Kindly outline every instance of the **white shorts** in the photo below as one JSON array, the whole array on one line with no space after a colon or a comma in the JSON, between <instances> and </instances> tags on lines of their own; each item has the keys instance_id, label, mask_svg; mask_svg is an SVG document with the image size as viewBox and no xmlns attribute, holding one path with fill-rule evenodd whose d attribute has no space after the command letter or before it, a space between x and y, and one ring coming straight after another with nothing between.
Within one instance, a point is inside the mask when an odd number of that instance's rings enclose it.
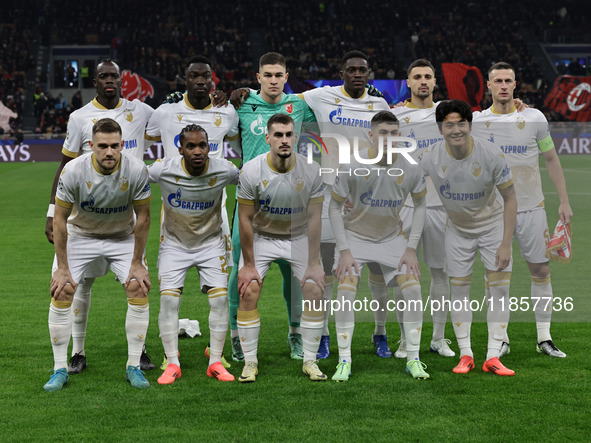
<instances>
[{"instance_id":1,"label":"white shorts","mask_svg":"<svg viewBox=\"0 0 591 443\"><path fill-rule=\"evenodd\" d=\"M228 271L225 244L223 237L216 237L206 241L198 248L189 250L163 242L160 246L158 258L158 271L160 286L160 290L183 288L188 269L196 267L200 280L201 288L207 286L212 288L227 287Z\"/></svg>"},{"instance_id":2,"label":"white shorts","mask_svg":"<svg viewBox=\"0 0 591 443\"><path fill-rule=\"evenodd\" d=\"M503 233L503 225L477 238L466 237L458 233L453 228L447 227L445 232L446 260L444 270L449 277L465 277L472 274L473 265L478 251L480 251L482 261L486 270L492 271L496 271L497 267L495 264L497 251L502 241ZM509 264L503 271L510 272L512 269L512 259Z\"/></svg>"},{"instance_id":3,"label":"white shorts","mask_svg":"<svg viewBox=\"0 0 591 443\"><path fill-rule=\"evenodd\" d=\"M447 220L447 214L443 206L437 206L433 207L427 207L426 213L426 217L419 248L422 248L422 261L431 268L444 268L445 264L445 228ZM403 224L403 229L407 237L410 233L412 219L413 207L403 206L400 212L400 218Z\"/></svg>"},{"instance_id":4,"label":"white shorts","mask_svg":"<svg viewBox=\"0 0 591 443\"><path fill-rule=\"evenodd\" d=\"M544 263L548 262L545 252L550 239L546 214L545 209L541 207L530 211L518 212L515 233L514 237L517 239L521 252L521 257L530 263Z\"/></svg>"},{"instance_id":5,"label":"white shorts","mask_svg":"<svg viewBox=\"0 0 591 443\"><path fill-rule=\"evenodd\" d=\"M88 278L96 278L104 276L109 272L109 265L107 261L103 259L104 260L97 259L88 265L81 279ZM52 267L52 276L57 269L57 258L54 254L54 259Z\"/></svg>"},{"instance_id":6,"label":"white shorts","mask_svg":"<svg viewBox=\"0 0 591 443\"><path fill-rule=\"evenodd\" d=\"M116 275L119 282L124 283L128 278L135 245L135 239L133 235L125 237L113 239L104 239L81 236L74 234L68 235L67 248L67 255L70 273L73 279L76 283L80 283L81 279L90 276L97 270L103 271L108 271L99 275L94 274L95 277L104 275L111 269Z\"/></svg>"},{"instance_id":7,"label":"white shorts","mask_svg":"<svg viewBox=\"0 0 591 443\"><path fill-rule=\"evenodd\" d=\"M398 266L407 246L407 240L403 233L379 243L372 242L359 239L351 235L347 235L347 239L351 253L359 266L360 272L364 264L371 263L377 263L380 267L386 283L389 286L393 285L395 277L402 274L406 274L406 265L403 265L399 272ZM340 255L340 251L335 248L335 263L333 271L337 268Z\"/></svg>"},{"instance_id":8,"label":"white shorts","mask_svg":"<svg viewBox=\"0 0 591 443\"><path fill-rule=\"evenodd\" d=\"M307 269L308 259L308 236L303 236L292 239L279 239L262 236L255 232L253 240L253 253L255 261L255 267L262 280L268 271L271 263L277 260L282 259L290 263L293 275L301 282ZM239 267L240 270L244 264L244 258L241 252Z\"/></svg>"}]
</instances>

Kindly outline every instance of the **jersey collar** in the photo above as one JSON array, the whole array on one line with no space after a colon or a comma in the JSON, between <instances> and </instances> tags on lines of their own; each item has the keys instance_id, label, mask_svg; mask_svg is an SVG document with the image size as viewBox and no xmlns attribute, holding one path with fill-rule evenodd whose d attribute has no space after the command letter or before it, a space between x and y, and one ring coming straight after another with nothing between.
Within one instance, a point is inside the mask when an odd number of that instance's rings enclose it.
<instances>
[{"instance_id":1,"label":"jersey collar","mask_svg":"<svg viewBox=\"0 0 591 443\"><path fill-rule=\"evenodd\" d=\"M474 140L472 136L470 136L470 144L469 149L467 153L464 157L460 158L459 159L454 156L450 150L448 145L446 142L446 149L450 157L455 160L462 160L467 158L472 154L474 145Z\"/></svg>"},{"instance_id":2,"label":"jersey collar","mask_svg":"<svg viewBox=\"0 0 591 443\"><path fill-rule=\"evenodd\" d=\"M266 158L267 159L267 163L270 169L274 172L282 174L283 172L278 171L272 164L270 160L270 153L269 153ZM296 159L295 153L292 152L293 157L293 161L289 169L285 172L283 173L287 173L291 171L295 167Z\"/></svg>"},{"instance_id":3,"label":"jersey collar","mask_svg":"<svg viewBox=\"0 0 591 443\"><path fill-rule=\"evenodd\" d=\"M343 84L343 86L341 86L341 90L342 94L349 98L352 98L346 91ZM364 98L367 94L367 90L365 88L363 95L357 99L361 99Z\"/></svg>"},{"instance_id":4,"label":"jersey collar","mask_svg":"<svg viewBox=\"0 0 591 443\"><path fill-rule=\"evenodd\" d=\"M116 168L110 173L112 174L105 174L100 171L99 168L98 164L96 160L95 155L94 153L91 154L93 169L99 174L104 176L107 175L112 175L119 170L122 160L122 153L121 155L118 162Z\"/></svg>"},{"instance_id":5,"label":"jersey collar","mask_svg":"<svg viewBox=\"0 0 591 443\"><path fill-rule=\"evenodd\" d=\"M435 103L431 103L433 104L427 108L420 108L413 104L412 105L411 99L406 99L403 106L412 109L427 109L431 108L435 106Z\"/></svg>"},{"instance_id":6,"label":"jersey collar","mask_svg":"<svg viewBox=\"0 0 591 443\"><path fill-rule=\"evenodd\" d=\"M494 107L494 105L491 105L490 109L492 113L497 115L501 115L502 113L497 111ZM509 114L517 111L516 110L515 104L509 112L507 113Z\"/></svg>"},{"instance_id":7,"label":"jersey collar","mask_svg":"<svg viewBox=\"0 0 591 443\"><path fill-rule=\"evenodd\" d=\"M187 107L192 110L198 110L189 102L188 97L188 95L185 91L184 98L184 102ZM213 99L210 93L209 97L210 101L209 105L202 109L202 110L206 110L212 108Z\"/></svg>"},{"instance_id":8,"label":"jersey collar","mask_svg":"<svg viewBox=\"0 0 591 443\"><path fill-rule=\"evenodd\" d=\"M192 176L187 169L185 163L185 159L183 158L182 157L181 162L182 168L185 173L187 173L187 175ZM209 158L207 158L206 161L205 167L203 171L199 176L203 176L207 171L209 166Z\"/></svg>"},{"instance_id":9,"label":"jersey collar","mask_svg":"<svg viewBox=\"0 0 591 443\"><path fill-rule=\"evenodd\" d=\"M97 97L96 97L92 100L92 104L99 109L104 110L109 110L98 102ZM116 109L122 106L122 102L121 98L120 98L118 103L115 108Z\"/></svg>"}]
</instances>

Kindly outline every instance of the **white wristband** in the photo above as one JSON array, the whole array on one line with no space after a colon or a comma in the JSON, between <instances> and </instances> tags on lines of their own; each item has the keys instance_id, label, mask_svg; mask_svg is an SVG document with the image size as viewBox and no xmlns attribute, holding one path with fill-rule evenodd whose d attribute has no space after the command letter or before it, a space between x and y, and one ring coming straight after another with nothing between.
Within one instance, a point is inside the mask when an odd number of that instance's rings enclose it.
<instances>
[{"instance_id":1,"label":"white wristband","mask_svg":"<svg viewBox=\"0 0 591 443\"><path fill-rule=\"evenodd\" d=\"M50 217L53 218L54 216L55 208L55 204L49 204L48 210L47 213L47 217L50 218Z\"/></svg>"}]
</instances>

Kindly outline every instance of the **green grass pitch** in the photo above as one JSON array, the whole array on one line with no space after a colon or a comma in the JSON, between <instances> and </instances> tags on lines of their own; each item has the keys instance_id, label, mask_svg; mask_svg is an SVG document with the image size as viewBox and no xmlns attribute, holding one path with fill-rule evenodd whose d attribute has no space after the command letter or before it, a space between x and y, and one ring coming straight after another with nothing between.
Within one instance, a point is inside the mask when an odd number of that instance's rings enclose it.
<instances>
[{"instance_id":1,"label":"green grass pitch","mask_svg":"<svg viewBox=\"0 0 591 443\"><path fill-rule=\"evenodd\" d=\"M510 327L511 353L502 360L518 374L504 379L480 371L486 353L486 323L474 323L472 337L477 369L463 377L450 372L458 358L442 358L427 351L432 328L429 315L425 316L421 355L432 378L428 381L415 381L405 374L403 360L377 358L370 341L373 330L371 316L359 317L353 344L353 375L348 383L313 383L301 374L301 362L290 360L286 344L287 324L278 271L274 266L266 281L261 303L262 328L259 346L260 375L256 384L221 383L207 377L204 351L207 341L207 298L198 292L197 273L190 273L181 307L181 318L199 319L204 336L180 341L183 377L170 387L156 384L160 369L146 374L152 385L148 390L134 390L125 381L126 343L124 327L126 304L123 291L112 273L94 283L86 347L89 369L70 378L70 384L57 394L42 391L53 364L47 324L50 273L54 250L43 235L49 190L58 163L0 164L2 215L0 226L0 340L1 346L0 413L1 441L330 441L417 441L462 440L492 441L587 440L591 402L589 354L591 305L588 278L591 260L591 156L561 156L575 217L573 221L574 257L570 264L551 264L555 297L572 297L573 310L554 313L552 332L556 344L569 355L566 359L555 359L535 353L536 332L532 314L514 313ZM156 265L158 242L159 189L154 186L153 215L147 254L152 280L150 324L147 340L148 350L156 364L164 357L156 326L159 307ZM511 297L528 297L530 278L515 246ZM551 232L557 219L557 197L544 169L547 210ZM471 297L483 298L482 266L477 259ZM331 377L337 363L336 339L332 340L330 357L318 364ZM388 315L389 342L394 349L399 334L394 313ZM430 283L426 268L421 281L425 297ZM451 324L445 332L457 352ZM231 372L238 376L243 365L232 362ZM230 355L229 339L224 352Z\"/></svg>"}]
</instances>

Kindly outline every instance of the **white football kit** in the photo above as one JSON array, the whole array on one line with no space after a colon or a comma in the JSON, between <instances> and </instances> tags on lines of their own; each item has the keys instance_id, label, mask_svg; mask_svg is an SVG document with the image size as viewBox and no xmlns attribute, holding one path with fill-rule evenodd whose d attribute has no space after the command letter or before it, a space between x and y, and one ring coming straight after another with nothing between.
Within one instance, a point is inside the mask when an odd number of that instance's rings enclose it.
<instances>
[{"instance_id":1,"label":"white football kit","mask_svg":"<svg viewBox=\"0 0 591 443\"><path fill-rule=\"evenodd\" d=\"M406 265L399 271L397 267L406 248L407 238L402 229L402 223L399 216L405 200L409 195L416 199L424 198L426 191L424 174L420 165L412 165L403 156L397 155L394 162L390 165L382 167L376 165L369 176L357 176L347 172L366 167L355 160L349 165L343 167L332 188L332 198L341 203L348 198L353 202L353 207L343 218L349 248L353 256L360 266L366 263L374 262L380 264L386 283L391 282L396 275L406 274ZM335 263L338 263L339 252L337 247ZM365 157L375 157L371 150Z\"/></svg>"},{"instance_id":2,"label":"white football kit","mask_svg":"<svg viewBox=\"0 0 591 443\"><path fill-rule=\"evenodd\" d=\"M253 244L254 249L255 265L262 279L265 275L272 261L283 259L290 262L295 276L301 280L306 270L308 261L307 210L309 204L321 204L324 197L324 184L319 173L319 165L315 162L308 164L304 155L294 153L294 164L289 171L282 173L275 170L268 159L270 154L264 153L245 163L240 174L237 195L238 204L255 206L255 214L253 220L253 229L255 236ZM243 264L243 259L241 255L240 268Z\"/></svg>"},{"instance_id":3,"label":"white football kit","mask_svg":"<svg viewBox=\"0 0 591 443\"><path fill-rule=\"evenodd\" d=\"M124 141L123 152L143 161L144 155L144 134L146 126L154 110L150 106L136 99L132 101L121 98L118 105L113 109L108 109L102 106L95 98L89 103L71 114L67 127L67 134L63 146L62 152L65 156L74 158L81 154L92 152L89 143L92 139L92 128L95 122L106 117L114 120L122 127L122 140Z\"/></svg>"},{"instance_id":4,"label":"white football kit","mask_svg":"<svg viewBox=\"0 0 591 443\"><path fill-rule=\"evenodd\" d=\"M528 108L519 113L514 109L507 114L499 114L492 106L486 110L481 112L475 112L473 116L472 134L487 140L500 147L511 169L515 185L515 190L518 206L518 213L515 234L519 243L522 257L532 263L544 263L548 261L545 253L549 238L547 219L544 207L544 201L539 164L539 154L555 148L551 137L547 120L539 110Z\"/></svg>"},{"instance_id":5,"label":"white football kit","mask_svg":"<svg viewBox=\"0 0 591 443\"><path fill-rule=\"evenodd\" d=\"M151 196L150 186L146 167L143 162L122 153L118 169L109 175L104 175L99 172L93 154L86 154L66 164L62 172L56 192L56 204L71 209L72 213L67 222L68 236L68 261L72 278L78 283L87 267L96 260L104 260L111 265L120 282L126 282L134 249L133 230L135 225L134 206L149 204Z\"/></svg>"},{"instance_id":6,"label":"white football kit","mask_svg":"<svg viewBox=\"0 0 591 443\"><path fill-rule=\"evenodd\" d=\"M161 290L183 287L187 271L195 265L199 271L202 286L227 287L227 265L224 240L222 234L221 225L223 208L222 203L223 191L228 184L237 184L239 171L231 162L221 159L208 159L204 172L198 176L193 176L186 170L183 157L179 155L173 158L167 158L154 162L148 169L150 180L159 184L162 195L164 218L158 263Z\"/></svg>"},{"instance_id":7,"label":"white football kit","mask_svg":"<svg viewBox=\"0 0 591 443\"><path fill-rule=\"evenodd\" d=\"M477 246L480 250L486 269L496 270L494 257L502 239L503 227L503 205L497 197L497 189L501 190L513 185L511 170L498 148L488 142L472 138L472 143L469 152L463 159L457 160L450 153L445 141L438 142L423 155L421 165L426 173L430 176L448 216L445 236L446 263L445 270L450 277L463 277L471 274ZM485 240L492 231L496 233L497 241ZM512 270L510 264L506 271ZM478 243L479 239L485 243ZM490 259L492 253L492 264Z\"/></svg>"}]
</instances>

